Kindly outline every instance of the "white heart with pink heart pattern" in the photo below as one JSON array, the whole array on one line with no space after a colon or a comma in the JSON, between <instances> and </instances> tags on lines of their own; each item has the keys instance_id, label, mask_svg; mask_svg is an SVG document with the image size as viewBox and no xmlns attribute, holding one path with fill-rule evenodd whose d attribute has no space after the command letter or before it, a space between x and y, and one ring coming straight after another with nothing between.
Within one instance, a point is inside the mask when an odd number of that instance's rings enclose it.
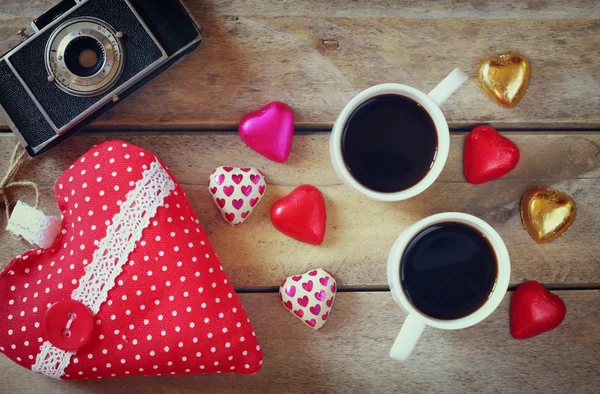
<instances>
[{"instance_id":1,"label":"white heart with pink heart pattern","mask_svg":"<svg viewBox=\"0 0 600 394\"><path fill-rule=\"evenodd\" d=\"M243 223L258 204L266 192L266 183L264 175L257 169L248 167L244 168L240 168L228 166L223 166L215 169L209 179L209 190L216 205L225 221L231 225L236 226Z\"/></svg>"},{"instance_id":2,"label":"white heart with pink heart pattern","mask_svg":"<svg viewBox=\"0 0 600 394\"><path fill-rule=\"evenodd\" d=\"M323 326L330 316L337 289L337 283L332 273L322 269L314 269L302 275L295 275L287 278L282 284L280 288L280 298L284 306L295 316L308 326L318 331Z\"/></svg>"}]
</instances>

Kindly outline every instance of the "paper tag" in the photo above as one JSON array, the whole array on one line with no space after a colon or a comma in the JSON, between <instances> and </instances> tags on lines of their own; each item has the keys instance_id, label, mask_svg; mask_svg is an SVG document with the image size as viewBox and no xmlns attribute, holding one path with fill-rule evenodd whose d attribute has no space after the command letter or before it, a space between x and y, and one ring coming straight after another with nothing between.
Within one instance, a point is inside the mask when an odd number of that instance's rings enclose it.
<instances>
[{"instance_id":1,"label":"paper tag","mask_svg":"<svg viewBox=\"0 0 600 394\"><path fill-rule=\"evenodd\" d=\"M51 216L46 216L42 211L30 206L22 201L18 201L14 209L10 218L6 229L16 235L22 237L28 242L33 245L37 245L42 248L49 248L53 244L61 229L61 224L58 218Z\"/></svg>"}]
</instances>

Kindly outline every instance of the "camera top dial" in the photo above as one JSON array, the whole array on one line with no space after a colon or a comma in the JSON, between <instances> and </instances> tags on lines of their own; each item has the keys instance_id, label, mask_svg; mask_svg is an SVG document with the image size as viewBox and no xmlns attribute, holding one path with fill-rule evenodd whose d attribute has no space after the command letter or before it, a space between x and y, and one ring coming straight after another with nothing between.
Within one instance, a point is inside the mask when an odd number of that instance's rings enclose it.
<instances>
[{"instance_id":1,"label":"camera top dial","mask_svg":"<svg viewBox=\"0 0 600 394\"><path fill-rule=\"evenodd\" d=\"M45 59L47 72L49 73L49 81L55 82L60 89L72 95L79 96L96 96L105 92L115 84L123 71L124 61L124 55L123 46L121 41L122 33L115 31L111 26L99 19L88 17L80 17L68 21L60 25L49 38L46 48Z\"/></svg>"}]
</instances>

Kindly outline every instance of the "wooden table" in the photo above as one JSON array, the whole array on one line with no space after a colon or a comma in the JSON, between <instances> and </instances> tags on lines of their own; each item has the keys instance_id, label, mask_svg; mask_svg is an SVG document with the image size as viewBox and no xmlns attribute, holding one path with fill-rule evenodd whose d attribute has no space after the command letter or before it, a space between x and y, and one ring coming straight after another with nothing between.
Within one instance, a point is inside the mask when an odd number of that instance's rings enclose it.
<instances>
[{"instance_id":1,"label":"wooden table","mask_svg":"<svg viewBox=\"0 0 600 394\"><path fill-rule=\"evenodd\" d=\"M80 383L53 381L0 358L0 393L129 393L406 392L598 392L600 385L600 182L600 66L600 4L597 0L496 2L370 0L366 1L188 0L188 4L201 23L206 40L201 49L90 126L88 130L25 167L18 178L34 180L42 187L44 211L57 214L52 189L54 181L76 158L96 143L117 137L153 151L167 163L183 185L248 312L265 351L265 368L254 377L226 376L135 378ZM563 298L568 310L565 323L550 333L525 341L511 339L507 318L512 290L494 314L478 326L450 333L428 328L408 363L396 363L386 356L406 314L392 301L385 278L386 258L393 241L404 228L420 218L443 211L462 211L481 217L497 229L506 242L512 259L511 289L526 280L538 280ZM472 77L443 107L453 131L449 161L439 180L427 192L406 202L374 203L346 189L337 178L329 161L327 132L344 104L362 89L381 82L400 82L428 91L455 67L460 67ZM245 225L231 229L218 215L205 185L210 170L223 164L256 166L268 176L270 191ZM274 99L285 101L295 109L298 130L290 160L284 166L265 160L245 146L233 131L242 115ZM318 267L327 268L337 275L340 291L332 317L322 331L314 334L283 309L276 293L282 278ZM516 170L501 180L478 186L468 184L461 173L464 131L482 123L495 125L521 147L522 159ZM304 182L318 186L325 195L329 217L326 241L320 248L298 243L275 231L267 216L272 203ZM580 213L570 233L549 245L536 245L520 223L518 201L528 187L547 185L574 196ZM482 57L513 51L525 53L533 63L533 80L524 101L514 110L503 109L486 98L473 81L477 64ZM0 53L18 42L14 34L56 1L52 0L0 0ZM5 263L28 248L5 233L0 236L0 261ZM0 123L0 168L5 168L16 140Z\"/></svg>"}]
</instances>

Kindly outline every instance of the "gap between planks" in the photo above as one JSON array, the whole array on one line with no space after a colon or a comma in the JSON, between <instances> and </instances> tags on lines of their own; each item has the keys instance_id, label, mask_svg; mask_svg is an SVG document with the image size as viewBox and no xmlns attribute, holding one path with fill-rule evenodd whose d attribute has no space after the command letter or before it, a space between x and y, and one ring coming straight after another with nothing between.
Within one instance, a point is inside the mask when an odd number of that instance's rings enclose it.
<instances>
[{"instance_id":1,"label":"gap between planks","mask_svg":"<svg viewBox=\"0 0 600 394\"><path fill-rule=\"evenodd\" d=\"M77 134L81 135L92 134L97 135L126 132L136 134L146 133L153 134L162 132L175 133L211 133L215 134L222 133L237 133L238 129L238 124L229 123L227 124L209 124L200 126L196 124L192 125L180 125L171 128L158 125L151 126L147 125L107 126L102 125L96 126L92 125L87 127ZM596 126L577 125L577 127L570 128L564 125L531 125L527 127L516 125L505 124L499 125L497 123L494 127L497 131L501 132L521 134L538 134L543 135L549 132L557 135L577 133L585 134L589 133L592 134L599 133L600 129ZM296 134L326 133L330 133L333 127L333 123L329 124L310 124L303 123L294 125ZM490 125L487 123L479 124L450 125L450 134L456 134L467 133L477 126L486 125ZM7 126L0 124L0 136L13 134Z\"/></svg>"},{"instance_id":2,"label":"gap between planks","mask_svg":"<svg viewBox=\"0 0 600 394\"><path fill-rule=\"evenodd\" d=\"M388 286L346 286L344 287L339 287L337 293L386 293L390 291ZM543 284L549 291L577 291L600 290L600 285L592 285L594 284L587 285L583 284L571 285L563 285ZM270 287L262 287L240 287L235 289L238 294L270 294L279 292L279 287L274 286ZM518 285L513 285L508 287L508 292L511 293L515 291Z\"/></svg>"}]
</instances>

